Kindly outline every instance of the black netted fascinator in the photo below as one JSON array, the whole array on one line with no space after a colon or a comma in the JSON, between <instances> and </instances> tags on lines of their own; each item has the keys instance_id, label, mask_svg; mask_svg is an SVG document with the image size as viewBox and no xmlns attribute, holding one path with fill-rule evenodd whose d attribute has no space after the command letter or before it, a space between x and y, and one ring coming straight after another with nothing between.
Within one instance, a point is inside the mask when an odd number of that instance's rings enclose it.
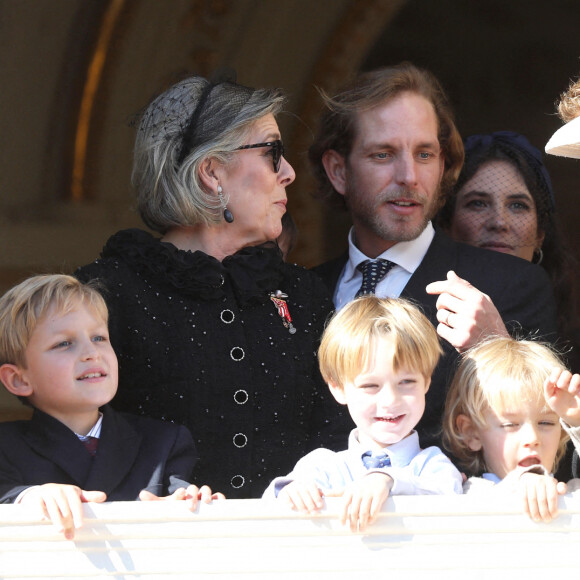
<instances>
[{"instance_id":1,"label":"black netted fascinator","mask_svg":"<svg viewBox=\"0 0 580 580\"><path fill-rule=\"evenodd\" d=\"M231 82L223 82L216 84L210 82L204 90L183 132L181 146L177 160L178 164L182 163L188 153L201 144L214 138L226 128L234 123L237 116L253 94L254 90Z\"/></svg>"},{"instance_id":2,"label":"black netted fascinator","mask_svg":"<svg viewBox=\"0 0 580 580\"><path fill-rule=\"evenodd\" d=\"M499 131L489 134L478 134L467 137L464 142L466 162L473 156L493 158L496 151L501 151L507 156L515 158L518 153L529 167L544 195L540 202L540 211L553 211L555 207L555 201L551 179L542 159L541 152L529 142L525 136L512 131Z\"/></svg>"},{"instance_id":3,"label":"black netted fascinator","mask_svg":"<svg viewBox=\"0 0 580 580\"><path fill-rule=\"evenodd\" d=\"M146 132L155 142L161 138L175 142L176 153L175 162L179 167L188 155L199 146L212 140L235 125L237 118L254 93L254 89L236 83L232 75L225 76L222 72L219 76L214 75L209 81L199 76L190 77L176 84L152 101L142 114L138 129Z\"/></svg>"},{"instance_id":4,"label":"black netted fascinator","mask_svg":"<svg viewBox=\"0 0 580 580\"><path fill-rule=\"evenodd\" d=\"M520 257L537 256L535 260L542 260L540 250L544 237L551 229L555 205L554 194L550 177L543 163L541 153L521 134L510 131L501 131L493 133L472 135L465 140L465 162L455 187L455 195L450 198L440 212L438 219L440 225L451 230L454 239L481 247L511 253Z\"/></svg>"},{"instance_id":5,"label":"black netted fascinator","mask_svg":"<svg viewBox=\"0 0 580 580\"><path fill-rule=\"evenodd\" d=\"M174 226L211 225L222 219L223 203L215 191L205 187L200 176L200 166L206 159L213 158L226 165L237 150L266 145L244 142L255 123L266 115L274 116L281 111L285 100L281 90L272 88L255 89L240 85L231 79L206 79L200 76L193 76L176 83L150 102L140 117L135 144L132 183L137 193L138 210L145 224L156 232L164 233ZM283 150L281 140L271 143L273 169L280 161Z\"/></svg>"},{"instance_id":6,"label":"black netted fascinator","mask_svg":"<svg viewBox=\"0 0 580 580\"><path fill-rule=\"evenodd\" d=\"M482 183L483 177L478 172L491 161L507 161L523 181L533 198L540 230L545 232L555 210L555 200L551 180L539 150L529 143L526 137L518 133L510 131L500 131L496 133L471 135L464 140L465 152L465 162L455 187L456 194L473 179L478 175L477 184L484 191L510 191L517 192L519 188L519 181L508 182L498 174L494 176L488 171L488 183ZM445 228L449 228L454 216L457 198L453 194L438 215L438 223ZM473 202L472 205L479 204L483 213L484 202Z\"/></svg>"}]
</instances>

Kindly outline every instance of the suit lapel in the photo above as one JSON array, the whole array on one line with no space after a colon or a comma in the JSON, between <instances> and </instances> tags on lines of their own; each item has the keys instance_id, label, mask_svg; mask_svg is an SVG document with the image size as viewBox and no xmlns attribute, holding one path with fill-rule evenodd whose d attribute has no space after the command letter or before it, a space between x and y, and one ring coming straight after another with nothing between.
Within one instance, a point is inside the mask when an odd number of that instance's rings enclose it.
<instances>
[{"instance_id":1,"label":"suit lapel","mask_svg":"<svg viewBox=\"0 0 580 580\"><path fill-rule=\"evenodd\" d=\"M98 449L87 483L88 489L103 491L109 495L114 491L132 469L140 449L142 438L126 420L123 416L106 405L102 410L104 415Z\"/></svg>"},{"instance_id":2,"label":"suit lapel","mask_svg":"<svg viewBox=\"0 0 580 580\"><path fill-rule=\"evenodd\" d=\"M29 446L38 454L44 457L64 471L79 487L83 488L92 467L93 459L73 431L56 419L36 409L29 423L29 429L25 432L24 436Z\"/></svg>"},{"instance_id":3,"label":"suit lapel","mask_svg":"<svg viewBox=\"0 0 580 580\"><path fill-rule=\"evenodd\" d=\"M426 315L436 326L436 303L438 296L427 294L425 288L429 283L446 279L448 271L455 269L457 261L457 246L444 234L437 230L428 250L421 263L409 280L400 297L411 299L421 304Z\"/></svg>"},{"instance_id":4,"label":"suit lapel","mask_svg":"<svg viewBox=\"0 0 580 580\"><path fill-rule=\"evenodd\" d=\"M426 315L436 326L436 303L438 296L428 294L425 290L428 283L446 279L448 270L456 270L458 246L444 233L436 229L435 234L426 254L418 267L409 280L401 294L401 297L413 300L421 305ZM348 252L313 269L326 283L330 290L334 294L341 273L348 258Z\"/></svg>"},{"instance_id":5,"label":"suit lapel","mask_svg":"<svg viewBox=\"0 0 580 580\"><path fill-rule=\"evenodd\" d=\"M339 279L341 273L348 259L349 256L348 251L338 257L313 268L313 271L324 281L332 296L334 295Z\"/></svg>"}]
</instances>

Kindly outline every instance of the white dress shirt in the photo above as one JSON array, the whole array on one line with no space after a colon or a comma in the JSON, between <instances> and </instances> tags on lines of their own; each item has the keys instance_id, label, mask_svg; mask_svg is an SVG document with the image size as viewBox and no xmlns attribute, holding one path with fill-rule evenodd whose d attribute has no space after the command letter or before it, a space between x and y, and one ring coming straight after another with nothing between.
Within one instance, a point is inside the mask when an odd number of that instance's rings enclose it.
<instances>
[{"instance_id":1,"label":"white dress shirt","mask_svg":"<svg viewBox=\"0 0 580 580\"><path fill-rule=\"evenodd\" d=\"M374 259L383 258L396 264L383 279L377 285L375 294L380 297L399 297L411 277L422 261L436 233L430 221L427 226L417 238L406 242L398 242ZM348 235L349 250L349 257L338 280L333 298L337 311L354 298L362 283L362 273L357 269L357 265L370 258L360 251L354 243L354 231L352 227Z\"/></svg>"},{"instance_id":2,"label":"white dress shirt","mask_svg":"<svg viewBox=\"0 0 580 580\"><path fill-rule=\"evenodd\" d=\"M75 434L81 441L85 441L89 439L89 437L100 438L101 428L102 426L103 416L102 412L99 412L99 417L96 423L86 435L82 435L75 432Z\"/></svg>"}]
</instances>

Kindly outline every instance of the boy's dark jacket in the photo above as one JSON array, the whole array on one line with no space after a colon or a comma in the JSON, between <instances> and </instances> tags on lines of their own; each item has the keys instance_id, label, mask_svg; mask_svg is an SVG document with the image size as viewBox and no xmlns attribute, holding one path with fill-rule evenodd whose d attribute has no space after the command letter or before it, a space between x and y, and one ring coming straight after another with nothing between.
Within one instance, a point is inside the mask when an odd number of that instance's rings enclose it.
<instances>
[{"instance_id":1,"label":"boy's dark jacket","mask_svg":"<svg viewBox=\"0 0 580 580\"><path fill-rule=\"evenodd\" d=\"M30 420L0 423L0 503L11 503L26 487L48 483L58 483L75 485L87 491L104 491L107 495L107 501L137 500L140 490L145 489L159 496L169 495L179 487L186 487L196 459L195 447L190 433L185 427L115 411L109 405L102 408L103 416L102 428L96 456L92 457L75 434L61 422L37 409Z\"/></svg>"}]
</instances>

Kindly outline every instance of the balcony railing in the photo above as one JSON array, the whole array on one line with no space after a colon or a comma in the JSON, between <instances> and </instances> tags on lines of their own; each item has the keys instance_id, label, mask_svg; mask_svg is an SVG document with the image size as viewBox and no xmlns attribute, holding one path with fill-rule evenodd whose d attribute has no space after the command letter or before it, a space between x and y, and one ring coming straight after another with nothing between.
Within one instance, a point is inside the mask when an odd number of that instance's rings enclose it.
<instances>
[{"instance_id":1,"label":"balcony railing","mask_svg":"<svg viewBox=\"0 0 580 580\"><path fill-rule=\"evenodd\" d=\"M275 579L314 578L318 579L371 578L407 579L412 578L444 579L559 578L577 576L580 547L580 494L571 494L560 498L560 515L551 524L535 523L522 514L516 498L476 498L469 496L432 496L396 497L388 500L377 521L362 533L353 534L337 521L339 499L329 499L324 510L317 516L307 517L292 512L280 503L257 500L228 500L202 506L193 514L180 502L124 502L84 505L85 524L72 541L63 540L50 523L34 521L23 506L0 505L0 577L5 580L27 578L93 578L142 579L181 578Z\"/></svg>"}]
</instances>

